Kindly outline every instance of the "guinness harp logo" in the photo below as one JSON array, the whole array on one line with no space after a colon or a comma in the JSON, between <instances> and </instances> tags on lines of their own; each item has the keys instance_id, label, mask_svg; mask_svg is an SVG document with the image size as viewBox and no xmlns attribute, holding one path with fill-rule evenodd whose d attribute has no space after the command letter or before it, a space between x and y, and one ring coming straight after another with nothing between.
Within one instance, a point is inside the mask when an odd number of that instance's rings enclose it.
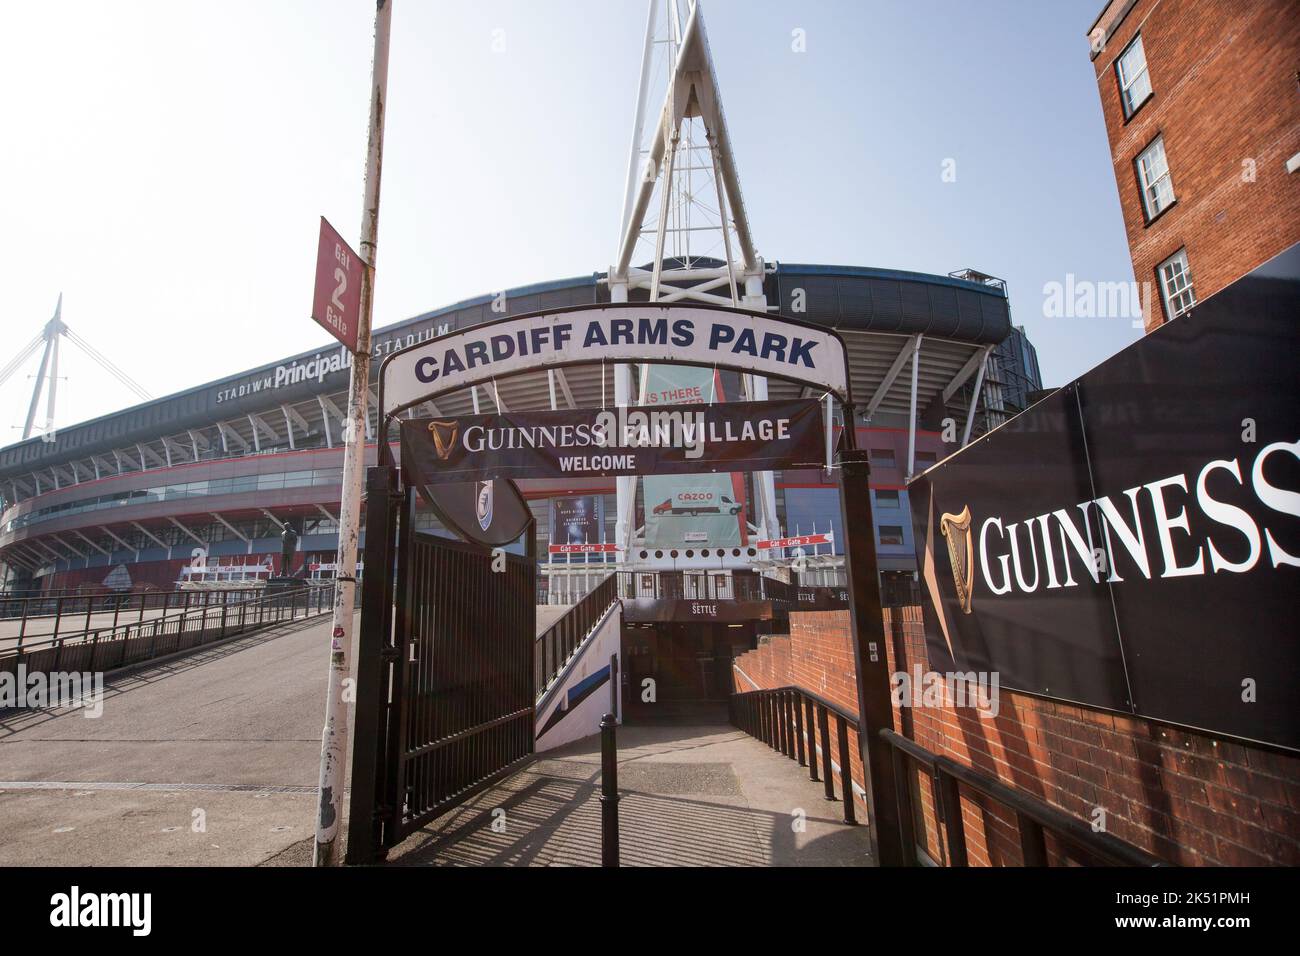
<instances>
[{"instance_id":1,"label":"guinness harp logo","mask_svg":"<svg viewBox=\"0 0 1300 956\"><path fill-rule=\"evenodd\" d=\"M971 530L971 515L969 507L965 506L959 514L943 513L939 519L940 532L946 539L956 592L962 612L971 614L971 607L973 576L973 548Z\"/></svg>"},{"instance_id":2,"label":"guinness harp logo","mask_svg":"<svg viewBox=\"0 0 1300 956\"><path fill-rule=\"evenodd\" d=\"M458 423L454 421L445 422L441 421L431 421L428 427L434 442L436 452L440 460L447 460L455 446L458 435Z\"/></svg>"}]
</instances>

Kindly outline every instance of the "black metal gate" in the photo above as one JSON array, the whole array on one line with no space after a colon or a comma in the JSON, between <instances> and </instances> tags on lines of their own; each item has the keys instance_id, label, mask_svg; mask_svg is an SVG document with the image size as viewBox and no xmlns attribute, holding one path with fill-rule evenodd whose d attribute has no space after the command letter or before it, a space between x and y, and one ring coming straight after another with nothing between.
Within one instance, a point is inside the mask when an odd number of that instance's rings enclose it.
<instances>
[{"instance_id":1,"label":"black metal gate","mask_svg":"<svg viewBox=\"0 0 1300 956\"><path fill-rule=\"evenodd\" d=\"M373 862L405 837L499 779L533 751L535 723L534 650L536 607L536 564L532 554L514 555L414 531L414 492L396 493L391 472L382 467L370 469L367 506L366 575L363 588L354 751L347 860L351 863Z\"/></svg>"}]
</instances>

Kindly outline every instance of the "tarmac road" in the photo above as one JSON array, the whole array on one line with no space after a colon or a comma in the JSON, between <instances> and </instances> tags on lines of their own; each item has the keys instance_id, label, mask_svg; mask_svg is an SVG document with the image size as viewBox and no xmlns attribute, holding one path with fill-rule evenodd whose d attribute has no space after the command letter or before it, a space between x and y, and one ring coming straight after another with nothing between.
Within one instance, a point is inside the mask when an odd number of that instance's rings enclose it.
<instances>
[{"instance_id":1,"label":"tarmac road","mask_svg":"<svg viewBox=\"0 0 1300 956\"><path fill-rule=\"evenodd\" d=\"M250 865L265 862L312 836L329 643L329 618L320 616L309 623L291 624L108 679L101 717L87 719L80 710L34 711L0 714L0 865ZM293 859L302 863L305 851L300 847Z\"/></svg>"}]
</instances>

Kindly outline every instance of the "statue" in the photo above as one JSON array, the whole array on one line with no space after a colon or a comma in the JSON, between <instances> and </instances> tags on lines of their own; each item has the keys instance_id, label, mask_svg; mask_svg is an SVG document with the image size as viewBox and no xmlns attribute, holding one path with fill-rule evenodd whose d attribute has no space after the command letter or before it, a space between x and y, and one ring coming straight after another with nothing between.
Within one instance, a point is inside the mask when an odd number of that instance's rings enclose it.
<instances>
[{"instance_id":1,"label":"statue","mask_svg":"<svg viewBox=\"0 0 1300 956\"><path fill-rule=\"evenodd\" d=\"M290 576L292 559L296 549L299 536L297 532L290 524L286 523L283 527L282 534L282 555L281 576L286 577Z\"/></svg>"}]
</instances>

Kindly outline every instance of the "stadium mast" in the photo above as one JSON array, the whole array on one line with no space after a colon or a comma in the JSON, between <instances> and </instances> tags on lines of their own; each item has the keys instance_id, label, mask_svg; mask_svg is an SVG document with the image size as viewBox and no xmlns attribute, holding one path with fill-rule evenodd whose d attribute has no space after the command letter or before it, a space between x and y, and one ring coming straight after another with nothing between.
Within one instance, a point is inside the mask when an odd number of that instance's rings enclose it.
<instances>
[{"instance_id":1,"label":"stadium mast","mask_svg":"<svg viewBox=\"0 0 1300 956\"><path fill-rule=\"evenodd\" d=\"M59 350L60 339L65 337L141 399L148 400L153 398L143 387L66 325L61 318L62 296L60 292L54 315L35 338L28 342L0 371L0 385L10 378L37 349L45 345L35 382L22 436L24 440L31 437L42 392L48 383L46 413L43 432L52 433L57 394Z\"/></svg>"},{"instance_id":2,"label":"stadium mast","mask_svg":"<svg viewBox=\"0 0 1300 956\"><path fill-rule=\"evenodd\" d=\"M631 290L648 290L650 302L694 301L716 306L768 311L763 287L764 262L757 254L741 193L738 174L709 45L700 0L650 0L616 256L607 278L612 302L627 302ZM626 550L632 546L636 478L617 479L618 518L617 537ZM763 536L779 537L772 472L755 475ZM617 364L614 374L615 403L634 405L630 367ZM767 400L767 381L760 376L742 376L747 400ZM658 120L647 124L647 100L657 89L665 89ZM650 268L638 268L631 263L640 254L649 254ZM657 195L657 219L649 218Z\"/></svg>"}]
</instances>

